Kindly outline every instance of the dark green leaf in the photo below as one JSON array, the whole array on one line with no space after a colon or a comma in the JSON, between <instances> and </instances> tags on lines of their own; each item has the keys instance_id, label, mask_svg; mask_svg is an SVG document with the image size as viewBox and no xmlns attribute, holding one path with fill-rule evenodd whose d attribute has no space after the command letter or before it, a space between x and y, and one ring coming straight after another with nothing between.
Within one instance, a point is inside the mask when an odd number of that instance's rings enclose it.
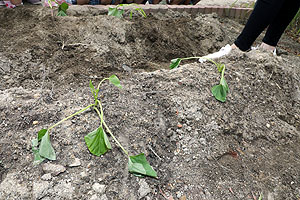
<instances>
[{"instance_id":1,"label":"dark green leaf","mask_svg":"<svg viewBox=\"0 0 300 200\"><path fill-rule=\"evenodd\" d=\"M38 139L37 137L38 141L39 142L46 133L48 130L46 129L41 129L38 133Z\"/></svg>"},{"instance_id":2,"label":"dark green leaf","mask_svg":"<svg viewBox=\"0 0 300 200\"><path fill-rule=\"evenodd\" d=\"M124 17L123 16L124 10L122 10L124 9L120 10L116 7L117 8L109 8L108 15L114 16L120 18Z\"/></svg>"},{"instance_id":3,"label":"dark green leaf","mask_svg":"<svg viewBox=\"0 0 300 200\"><path fill-rule=\"evenodd\" d=\"M107 136L102 127L99 127L99 128L93 131L84 137L86 144L90 152L95 155L98 156L105 154L110 148L111 150L111 146L107 137Z\"/></svg>"},{"instance_id":4,"label":"dark green leaf","mask_svg":"<svg viewBox=\"0 0 300 200\"><path fill-rule=\"evenodd\" d=\"M120 81L116 75L112 75L109 77L109 81L113 84L121 89L122 89L122 87L120 83Z\"/></svg>"},{"instance_id":5,"label":"dark green leaf","mask_svg":"<svg viewBox=\"0 0 300 200\"><path fill-rule=\"evenodd\" d=\"M39 164L45 160L44 158L40 156L39 151L37 145L38 147L38 139L33 139L32 142L32 149L34 156L34 160L33 164Z\"/></svg>"},{"instance_id":6,"label":"dark green leaf","mask_svg":"<svg viewBox=\"0 0 300 200\"><path fill-rule=\"evenodd\" d=\"M146 158L144 154L145 153L141 153L141 154L135 156L131 156L129 157L128 166L129 172L139 176L144 176L157 177L157 174L150 165L146 159Z\"/></svg>"},{"instance_id":7,"label":"dark green leaf","mask_svg":"<svg viewBox=\"0 0 300 200\"><path fill-rule=\"evenodd\" d=\"M66 14L66 12L69 7L70 6L66 3L64 1L63 3L59 5L58 11L64 11Z\"/></svg>"},{"instance_id":8,"label":"dark green leaf","mask_svg":"<svg viewBox=\"0 0 300 200\"><path fill-rule=\"evenodd\" d=\"M220 84L219 85L215 85L211 90L213 94L216 99L222 102L225 102L226 100L226 94L227 96L226 88L224 88L224 86Z\"/></svg>"},{"instance_id":9,"label":"dark green leaf","mask_svg":"<svg viewBox=\"0 0 300 200\"><path fill-rule=\"evenodd\" d=\"M41 143L39 148L39 152L40 156L41 156L50 160L56 160L56 155L54 150L51 144L49 132L48 134L48 130L42 138Z\"/></svg>"},{"instance_id":10,"label":"dark green leaf","mask_svg":"<svg viewBox=\"0 0 300 200\"><path fill-rule=\"evenodd\" d=\"M173 69L176 68L180 65L181 59L180 58L176 58L176 59L171 60L171 63L169 67L171 68L169 69Z\"/></svg>"}]
</instances>

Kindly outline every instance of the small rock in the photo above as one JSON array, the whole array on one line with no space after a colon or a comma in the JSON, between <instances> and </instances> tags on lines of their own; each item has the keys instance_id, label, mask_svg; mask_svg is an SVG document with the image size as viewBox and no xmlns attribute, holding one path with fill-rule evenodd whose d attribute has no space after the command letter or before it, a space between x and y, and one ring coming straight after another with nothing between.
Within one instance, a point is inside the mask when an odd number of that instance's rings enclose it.
<instances>
[{"instance_id":1,"label":"small rock","mask_svg":"<svg viewBox=\"0 0 300 200\"><path fill-rule=\"evenodd\" d=\"M40 98L41 94L37 93L32 96L36 99Z\"/></svg>"},{"instance_id":2,"label":"small rock","mask_svg":"<svg viewBox=\"0 0 300 200\"><path fill-rule=\"evenodd\" d=\"M266 124L266 127L269 128L270 128L270 124Z\"/></svg>"},{"instance_id":3,"label":"small rock","mask_svg":"<svg viewBox=\"0 0 300 200\"><path fill-rule=\"evenodd\" d=\"M51 173L46 173L48 174L44 174L41 178L42 180L47 181L51 180L52 176L51 177Z\"/></svg>"},{"instance_id":4,"label":"small rock","mask_svg":"<svg viewBox=\"0 0 300 200\"><path fill-rule=\"evenodd\" d=\"M94 196L93 194L89 200L100 200L100 198L96 195L98 194L94 194Z\"/></svg>"},{"instance_id":5,"label":"small rock","mask_svg":"<svg viewBox=\"0 0 300 200\"><path fill-rule=\"evenodd\" d=\"M32 124L34 125L36 125L40 122L36 121L33 121Z\"/></svg>"},{"instance_id":6,"label":"small rock","mask_svg":"<svg viewBox=\"0 0 300 200\"><path fill-rule=\"evenodd\" d=\"M88 173L86 171L82 171L80 174L81 178L84 178L88 176Z\"/></svg>"},{"instance_id":7,"label":"small rock","mask_svg":"<svg viewBox=\"0 0 300 200\"><path fill-rule=\"evenodd\" d=\"M140 179L139 184L140 184L140 188L138 189L139 195L139 199L140 199L144 198L147 194L151 192L149 185L148 185L144 179Z\"/></svg>"},{"instance_id":8,"label":"small rock","mask_svg":"<svg viewBox=\"0 0 300 200\"><path fill-rule=\"evenodd\" d=\"M34 199L42 199L45 195L46 197L47 191L49 188L50 187L50 183L46 181L41 181L37 182L34 182L33 185L33 195Z\"/></svg>"},{"instance_id":9,"label":"small rock","mask_svg":"<svg viewBox=\"0 0 300 200\"><path fill-rule=\"evenodd\" d=\"M106 186L104 185L102 185L98 183L94 183L92 187L94 191L101 194L102 193L104 193L105 189Z\"/></svg>"},{"instance_id":10,"label":"small rock","mask_svg":"<svg viewBox=\"0 0 300 200\"><path fill-rule=\"evenodd\" d=\"M76 167L81 165L81 162L79 158L75 158L74 162L69 165L71 167Z\"/></svg>"},{"instance_id":11,"label":"small rock","mask_svg":"<svg viewBox=\"0 0 300 200\"><path fill-rule=\"evenodd\" d=\"M42 167L44 172L47 173L51 173L51 175L57 176L57 175L66 171L66 168L63 166L58 164L46 163L42 165L44 166Z\"/></svg>"}]
</instances>

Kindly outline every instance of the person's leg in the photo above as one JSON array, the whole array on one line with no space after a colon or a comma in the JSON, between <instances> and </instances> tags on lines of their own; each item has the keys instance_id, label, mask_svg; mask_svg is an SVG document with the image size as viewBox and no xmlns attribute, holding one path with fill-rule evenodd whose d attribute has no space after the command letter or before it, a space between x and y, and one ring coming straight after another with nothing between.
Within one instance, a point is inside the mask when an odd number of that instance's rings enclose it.
<instances>
[{"instance_id":1,"label":"person's leg","mask_svg":"<svg viewBox=\"0 0 300 200\"><path fill-rule=\"evenodd\" d=\"M257 0L256 4L242 32L238 37L234 43L240 50L245 51L249 50L256 39L263 31L274 19L278 14L285 1L291 1L289 0ZM294 1L298 1L300 0L296 0Z\"/></svg>"},{"instance_id":2,"label":"person's leg","mask_svg":"<svg viewBox=\"0 0 300 200\"><path fill-rule=\"evenodd\" d=\"M267 45L271 46L275 48L283 33L298 11L300 6L300 0L286 0L283 5L280 11L270 24L265 35L263 39L263 45Z\"/></svg>"}]
</instances>

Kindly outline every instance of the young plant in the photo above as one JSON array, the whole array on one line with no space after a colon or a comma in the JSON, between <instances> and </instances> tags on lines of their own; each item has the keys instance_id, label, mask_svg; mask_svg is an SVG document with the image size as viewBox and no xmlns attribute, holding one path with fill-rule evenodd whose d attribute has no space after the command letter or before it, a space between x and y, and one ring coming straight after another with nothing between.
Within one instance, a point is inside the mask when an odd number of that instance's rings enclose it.
<instances>
[{"instance_id":1,"label":"young plant","mask_svg":"<svg viewBox=\"0 0 300 200\"><path fill-rule=\"evenodd\" d=\"M118 5L114 8L110 7L108 10L108 15L113 16L120 18L122 18L125 11L124 12L124 7L129 7L130 9L130 19L132 19L133 12L136 11L145 18L147 17L147 16L143 9L138 6L140 5L136 4L120 4Z\"/></svg>"},{"instance_id":2,"label":"young plant","mask_svg":"<svg viewBox=\"0 0 300 200\"><path fill-rule=\"evenodd\" d=\"M100 88L103 82L108 80L111 83L121 89L122 87L118 78L114 74L108 78L104 78L98 85L96 89L90 80L89 85L94 99L94 103L67 117L47 129L41 129L38 133L36 138L32 140L32 149L34 156L34 164L38 164L42 162L46 159L52 160L56 160L56 155L54 150L51 144L50 137L50 130L51 130L63 122L85 111L90 108L94 109L99 117L100 123L99 127L95 130L87 134L84 138L86 144L90 152L94 155L99 156L104 154L112 148L107 135L106 132L111 136L116 143L122 150L128 159L128 168L129 172L137 176L142 177L144 176L157 177L157 174L150 165L143 153L136 155L130 156L123 146L120 143L112 133L104 120L104 115L102 105L99 96Z\"/></svg>"},{"instance_id":3,"label":"young plant","mask_svg":"<svg viewBox=\"0 0 300 200\"><path fill-rule=\"evenodd\" d=\"M176 68L180 65L181 61L185 60L194 59L203 59L207 60L211 62L216 66L218 70L221 74L220 84L213 86L211 90L212 93L216 99L222 102L225 102L226 100L227 93L229 92L229 88L224 76L225 70L225 65L214 61L211 59L203 57L189 57L187 58L178 58L171 60L170 69L172 69Z\"/></svg>"},{"instance_id":4,"label":"young plant","mask_svg":"<svg viewBox=\"0 0 300 200\"><path fill-rule=\"evenodd\" d=\"M54 4L58 5L58 11L57 16L67 16L67 10L69 7L69 5L65 2L59 3L55 0L48 0L48 4L51 9L51 13L52 17L54 16L54 12L53 9L54 11L53 4Z\"/></svg>"}]
</instances>

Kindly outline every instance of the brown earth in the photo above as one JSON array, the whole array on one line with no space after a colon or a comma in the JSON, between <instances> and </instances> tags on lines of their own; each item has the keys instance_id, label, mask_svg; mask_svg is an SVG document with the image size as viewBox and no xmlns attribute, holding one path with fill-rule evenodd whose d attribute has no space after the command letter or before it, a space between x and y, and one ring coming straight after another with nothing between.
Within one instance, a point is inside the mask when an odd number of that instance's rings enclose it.
<instances>
[{"instance_id":1,"label":"brown earth","mask_svg":"<svg viewBox=\"0 0 300 200\"><path fill-rule=\"evenodd\" d=\"M192 62L172 71L168 69L170 60L178 57L201 56L217 50L226 44L232 42L242 28L240 23L227 19L220 19L213 15L191 15L171 11L150 15L145 19L135 16L133 20L123 19L102 15L97 9L89 7L72 7L68 17L51 17L48 9L26 5L12 10L1 8L0 13L0 149L0 199L165 199L162 193L175 199L209 200L216 199L256 199L261 193L264 199L300 199L300 87L299 44L284 36L280 45L281 55L276 57L258 50L247 53L237 52L220 60L227 68L225 74L230 90L226 103L217 102L209 91L212 86L218 84L219 74L213 64ZM128 173L126 158L120 149L112 142L113 149L101 157L92 156L85 145L84 136L100 124L94 112L88 111L62 124L51 132L51 140L57 155L57 161L47 161L35 167L32 163L31 141L41 128L46 128L91 103L93 99L88 84L90 79L95 83L115 73L121 80L124 89L120 90L108 84L104 84L102 94L105 120L115 135L131 154L145 153L149 162L158 173L158 178L138 178ZM54 168L65 167L60 174L49 174L45 168L48 163L55 164ZM80 160L80 166L70 167L76 158Z\"/></svg>"}]
</instances>

